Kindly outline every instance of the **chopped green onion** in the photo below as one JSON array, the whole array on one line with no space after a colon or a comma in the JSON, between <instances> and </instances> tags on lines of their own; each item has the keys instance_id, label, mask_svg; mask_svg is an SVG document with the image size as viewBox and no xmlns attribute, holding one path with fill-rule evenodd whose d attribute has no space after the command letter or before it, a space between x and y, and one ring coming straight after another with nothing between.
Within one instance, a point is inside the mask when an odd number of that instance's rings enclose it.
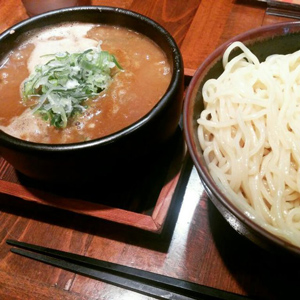
<instances>
[{"instance_id":1,"label":"chopped green onion","mask_svg":"<svg viewBox=\"0 0 300 300\"><path fill-rule=\"evenodd\" d=\"M102 51L99 44L97 48L89 49L83 52L77 53L60 52L52 55L46 54L51 58L45 65L37 65L34 71L24 82L22 89L22 98L25 104L29 100L37 99L37 101L30 101L30 106L34 112L38 112L44 120L49 121L50 124L58 128L65 128L70 118L86 110L85 101L94 97L107 88L112 79L111 70L116 67L122 70L114 55L106 51Z\"/></svg>"}]
</instances>

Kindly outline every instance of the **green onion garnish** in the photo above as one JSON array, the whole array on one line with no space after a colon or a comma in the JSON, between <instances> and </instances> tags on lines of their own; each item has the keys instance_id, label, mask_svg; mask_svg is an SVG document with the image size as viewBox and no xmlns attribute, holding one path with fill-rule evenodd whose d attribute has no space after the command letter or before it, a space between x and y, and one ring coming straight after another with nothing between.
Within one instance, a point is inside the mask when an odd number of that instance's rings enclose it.
<instances>
[{"instance_id":1,"label":"green onion garnish","mask_svg":"<svg viewBox=\"0 0 300 300\"><path fill-rule=\"evenodd\" d=\"M22 98L25 104L30 99L29 105L33 110L33 112L37 112L52 125L58 128L66 128L68 119L86 110L86 106L84 105L84 101L96 97L102 91L107 88L112 79L111 70L115 67L122 69L114 56L106 51L102 51L99 44L98 48L89 49L80 53L72 53L64 52L46 56L53 58L45 64L36 66L34 71L24 82L22 90Z\"/></svg>"}]
</instances>

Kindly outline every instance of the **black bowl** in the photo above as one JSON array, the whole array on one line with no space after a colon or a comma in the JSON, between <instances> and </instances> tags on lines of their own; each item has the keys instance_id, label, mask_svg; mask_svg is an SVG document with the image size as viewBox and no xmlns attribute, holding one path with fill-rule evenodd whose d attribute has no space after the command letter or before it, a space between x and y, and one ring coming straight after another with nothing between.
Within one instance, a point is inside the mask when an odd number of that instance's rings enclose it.
<instances>
[{"instance_id":1,"label":"black bowl","mask_svg":"<svg viewBox=\"0 0 300 300\"><path fill-rule=\"evenodd\" d=\"M262 62L268 56L274 54L287 54L299 50L300 36L300 22L291 22L267 26L251 30L235 37L226 42L214 51L203 63L197 70L192 80L188 89L184 106L183 118L184 126L184 133L188 148L202 182L211 200L225 218L235 230L260 246L273 252L280 253L291 253L299 258L300 254L300 248L289 243L270 233L246 216L240 209L236 207L217 185L210 174L203 157L201 148L198 141L197 132L198 125L197 120L203 108L202 89L204 83L211 78L218 78L224 70L221 61L224 52L230 44L236 41L242 41Z\"/></svg>"},{"instance_id":2,"label":"black bowl","mask_svg":"<svg viewBox=\"0 0 300 300\"><path fill-rule=\"evenodd\" d=\"M15 47L21 34L45 26L57 24L61 22L83 22L122 26L144 34L158 44L166 54L172 69L172 75L171 82L166 92L159 102L149 113L132 125L118 132L102 138L79 143L55 145L34 143L21 140L8 135L0 130L0 154L20 172L32 178L49 182L73 182L77 180L85 181L113 174L126 173L135 165L143 165L148 161L153 160L161 148L168 144L174 135L178 126L182 108L184 68L180 52L173 38L167 31L154 21L140 14L119 8L91 6L61 9L43 14L26 20L10 28L0 36L0 62L11 49Z\"/></svg>"}]
</instances>

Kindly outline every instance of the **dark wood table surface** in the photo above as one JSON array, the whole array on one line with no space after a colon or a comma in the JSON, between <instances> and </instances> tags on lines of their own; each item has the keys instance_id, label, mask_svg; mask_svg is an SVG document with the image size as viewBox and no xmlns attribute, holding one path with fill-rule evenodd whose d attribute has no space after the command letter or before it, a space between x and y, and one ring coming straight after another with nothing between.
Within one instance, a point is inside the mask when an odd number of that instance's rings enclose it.
<instances>
[{"instance_id":1,"label":"dark wood table surface","mask_svg":"<svg viewBox=\"0 0 300 300\"><path fill-rule=\"evenodd\" d=\"M167 219L162 232L154 233L138 228L110 220L89 216L26 201L18 197L18 190L0 193L0 299L110 299L148 299L147 297L127 290L21 257L10 252L10 247L5 243L6 239L15 239L76 253L190 281L243 295L247 295L262 299L296 299L292 295L299 290L299 270L279 256L266 252L239 235L226 223L207 197L196 172L194 168L185 175L189 179L178 196L183 198L170 208L171 217ZM228 39L247 30L268 24L292 20L266 15L266 5L249 1L223 0L122 0L94 0L89 5L100 5L117 6L141 13L157 21L171 33L180 47L187 73L191 74L216 47ZM29 17L20 0L0 0L0 32ZM0 156L1 180L5 181L4 174L10 167ZM101 186L98 191L101 195Z\"/></svg>"}]
</instances>

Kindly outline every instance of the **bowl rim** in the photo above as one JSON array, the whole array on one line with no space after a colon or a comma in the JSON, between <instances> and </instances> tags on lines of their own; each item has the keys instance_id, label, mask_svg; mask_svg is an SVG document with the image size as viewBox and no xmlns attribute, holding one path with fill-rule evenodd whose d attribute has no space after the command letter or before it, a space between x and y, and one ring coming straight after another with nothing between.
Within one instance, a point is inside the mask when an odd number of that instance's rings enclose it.
<instances>
[{"instance_id":1,"label":"bowl rim","mask_svg":"<svg viewBox=\"0 0 300 300\"><path fill-rule=\"evenodd\" d=\"M136 131L150 120L154 118L157 114L167 106L170 98L176 93L177 87L180 83L183 75L183 62L179 48L171 34L167 30L154 20L144 15L131 10L116 7L106 6L77 6L75 7L63 8L50 11L37 15L19 22L9 28L0 34L0 43L7 36L15 33L18 29L33 23L37 23L57 15L66 14L70 14L75 11L86 13L90 11L94 12L98 11L99 13L106 12L121 14L130 17L147 24L147 26L152 27L163 37L170 47L172 55L171 60L173 64L173 70L170 83L165 93L153 108L145 115L135 122L120 130L106 136L87 141L64 144L50 144L27 141L17 138L6 133L0 129L0 143L2 140L14 148L20 148L31 150L29 151L35 150L47 152L49 151L54 152L58 151L61 152L78 149L84 149L102 145L106 145L125 138ZM68 22L72 22L67 20L65 21L60 21L57 23ZM49 24L43 24L43 26L47 26Z\"/></svg>"},{"instance_id":2,"label":"bowl rim","mask_svg":"<svg viewBox=\"0 0 300 300\"><path fill-rule=\"evenodd\" d=\"M231 44L236 41L244 41L246 40L250 42L255 36L257 41L257 35L266 32L275 32L279 29L294 28L299 28L300 33L300 21L292 21L290 22L285 22L268 25L263 26L246 31L231 38L226 41L219 46L208 56L204 60L197 69L190 83L186 93L183 109L183 126L185 138L190 155L194 163L200 178L206 190L214 196L231 214L251 228L252 233L257 236L262 236L281 249L285 250L294 255L300 255L300 247L286 241L266 230L248 217L239 208L235 206L216 184L212 178L206 167L206 164L202 164L199 158L202 157L202 153L198 153L196 149L196 143L193 138L193 130L192 126L193 116L193 97L201 76L206 74L209 66L221 58L225 50Z\"/></svg>"}]
</instances>

